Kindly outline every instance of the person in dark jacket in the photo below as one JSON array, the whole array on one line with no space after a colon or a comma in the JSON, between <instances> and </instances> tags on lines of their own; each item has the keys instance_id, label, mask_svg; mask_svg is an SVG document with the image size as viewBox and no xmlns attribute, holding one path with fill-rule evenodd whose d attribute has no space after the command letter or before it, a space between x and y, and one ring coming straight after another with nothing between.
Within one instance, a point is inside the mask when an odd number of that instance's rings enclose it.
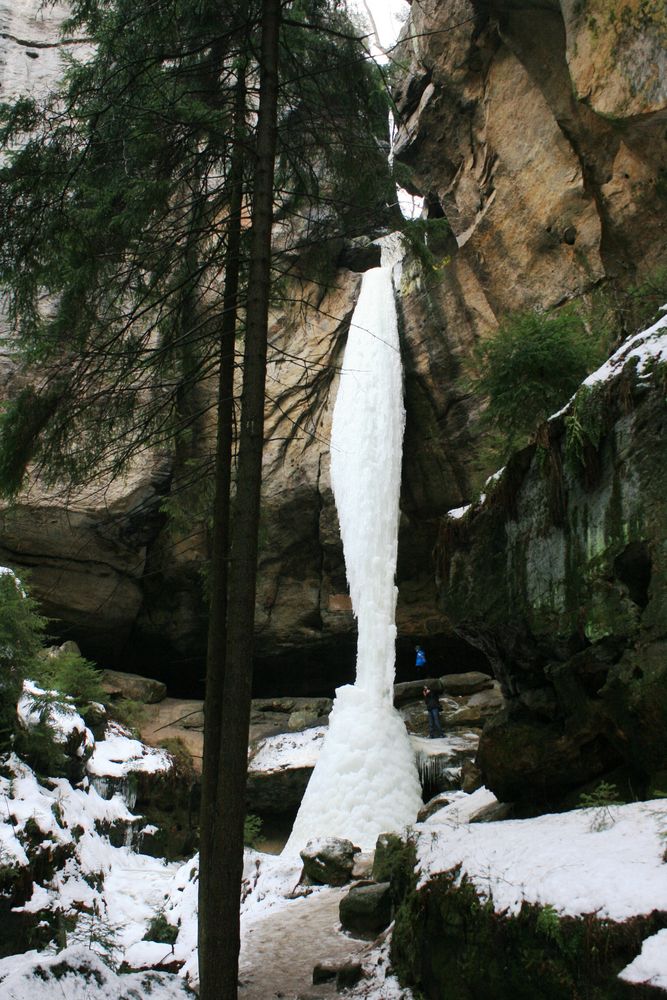
<instances>
[{"instance_id":1,"label":"person in dark jacket","mask_svg":"<svg viewBox=\"0 0 667 1000\"><path fill-rule=\"evenodd\" d=\"M441 726L439 714L440 708L440 701L438 695L426 686L423 689L424 700L428 711L429 731L429 738L445 737Z\"/></svg>"}]
</instances>

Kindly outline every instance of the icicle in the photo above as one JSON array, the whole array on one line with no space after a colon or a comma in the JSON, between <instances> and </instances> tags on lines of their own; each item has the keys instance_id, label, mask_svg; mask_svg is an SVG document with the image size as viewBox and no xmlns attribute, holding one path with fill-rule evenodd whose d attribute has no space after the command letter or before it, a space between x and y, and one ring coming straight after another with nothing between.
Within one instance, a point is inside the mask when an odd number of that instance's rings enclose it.
<instances>
[{"instance_id":1,"label":"icicle","mask_svg":"<svg viewBox=\"0 0 667 1000\"><path fill-rule=\"evenodd\" d=\"M434 755L421 751L417 751L416 762L422 786L426 788L441 787L455 787L460 783L461 766L453 766L449 757L445 755Z\"/></svg>"},{"instance_id":2,"label":"icicle","mask_svg":"<svg viewBox=\"0 0 667 1000\"><path fill-rule=\"evenodd\" d=\"M90 784L96 790L100 797L106 800L110 800L114 795L118 794L123 800L128 809L132 810L136 804L137 796L137 784L136 779L132 776L126 776L120 777L94 774L90 776Z\"/></svg>"},{"instance_id":3,"label":"icicle","mask_svg":"<svg viewBox=\"0 0 667 1000\"><path fill-rule=\"evenodd\" d=\"M310 838L333 836L349 838L365 850L374 847L379 833L400 830L414 821L421 802L419 779L412 749L403 721L392 705L395 655L396 564L402 448L405 415L402 397L402 373L396 314L390 268L384 267L366 272L351 325L333 417L331 448L331 478L338 511L353 609L358 621L357 678L354 686L339 687L329 722L329 731L284 853L296 854Z\"/></svg>"}]
</instances>

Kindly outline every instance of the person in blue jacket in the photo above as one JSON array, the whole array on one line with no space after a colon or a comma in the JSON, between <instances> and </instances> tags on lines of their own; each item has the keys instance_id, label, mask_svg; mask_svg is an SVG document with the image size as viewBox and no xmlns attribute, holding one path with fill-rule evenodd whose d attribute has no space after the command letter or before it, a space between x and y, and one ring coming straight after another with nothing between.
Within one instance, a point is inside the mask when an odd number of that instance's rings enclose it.
<instances>
[{"instance_id":1,"label":"person in blue jacket","mask_svg":"<svg viewBox=\"0 0 667 1000\"><path fill-rule=\"evenodd\" d=\"M421 670L425 670L427 665L426 655L423 649L420 645L415 646L416 656L416 667Z\"/></svg>"}]
</instances>

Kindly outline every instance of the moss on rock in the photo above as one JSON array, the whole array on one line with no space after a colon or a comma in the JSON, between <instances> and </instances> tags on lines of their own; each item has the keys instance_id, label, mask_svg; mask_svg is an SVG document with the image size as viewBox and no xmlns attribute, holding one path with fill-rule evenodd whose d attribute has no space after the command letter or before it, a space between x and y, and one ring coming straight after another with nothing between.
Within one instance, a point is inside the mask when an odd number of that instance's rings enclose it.
<instances>
[{"instance_id":1,"label":"moss on rock","mask_svg":"<svg viewBox=\"0 0 667 1000\"><path fill-rule=\"evenodd\" d=\"M552 907L524 904L516 915L495 911L491 900L481 899L472 884L456 870L434 877L426 886L407 895L397 915L392 942L392 961L401 981L429 1000L533 1000L538 996L543 1000L612 1000L650 995L641 988L618 981L618 973L639 953L643 939L667 924L667 913L634 918L621 924L597 918L591 914L578 917L560 917Z\"/></svg>"},{"instance_id":2,"label":"moss on rock","mask_svg":"<svg viewBox=\"0 0 667 1000\"><path fill-rule=\"evenodd\" d=\"M563 416L551 422L541 448L516 453L486 504L470 511L462 524L441 532L438 550L441 607L457 632L486 653L508 697L508 713L485 728L479 750L485 781L499 797L519 802L552 801L578 785L624 762L633 770L639 795L667 757L667 412L661 379L637 380L635 367L630 365L598 393L594 434L575 462L564 462L565 430ZM554 515L552 471L558 468L562 504ZM544 450L559 461L544 464Z\"/></svg>"}]
</instances>

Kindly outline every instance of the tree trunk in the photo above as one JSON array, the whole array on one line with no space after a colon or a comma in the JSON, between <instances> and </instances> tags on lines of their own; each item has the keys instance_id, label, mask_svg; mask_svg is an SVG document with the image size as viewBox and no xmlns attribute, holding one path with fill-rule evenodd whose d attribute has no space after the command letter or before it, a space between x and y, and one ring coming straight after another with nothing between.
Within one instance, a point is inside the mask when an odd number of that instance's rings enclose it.
<instances>
[{"instance_id":1,"label":"tree trunk","mask_svg":"<svg viewBox=\"0 0 667 1000\"><path fill-rule=\"evenodd\" d=\"M217 884L218 867L213 860L220 814L216 804L221 741L226 635L230 500L233 434L234 354L238 307L243 184L246 101L245 65L238 68L234 114L235 141L230 171L230 192L225 275L220 343L215 480L210 581L210 597L206 676L204 742L200 817L200 857L198 899L198 930L199 968L201 996L214 996L216 936L208 934L208 928L215 926L214 901L223 888Z\"/></svg>"},{"instance_id":2,"label":"tree trunk","mask_svg":"<svg viewBox=\"0 0 667 1000\"><path fill-rule=\"evenodd\" d=\"M256 576L261 485L268 314L269 307L274 166L277 134L278 62L280 0L263 0L259 106L254 171L250 271L248 284L237 484L234 508L228 590L227 629L218 790L216 798L217 822L209 842L209 864L216 869L217 892L207 898L207 954L215 964L215 986L211 975L205 974L205 992L200 993L201 1000L237 1000L240 923L239 911L243 864L243 838L247 769L247 754L251 697Z\"/></svg>"}]
</instances>

